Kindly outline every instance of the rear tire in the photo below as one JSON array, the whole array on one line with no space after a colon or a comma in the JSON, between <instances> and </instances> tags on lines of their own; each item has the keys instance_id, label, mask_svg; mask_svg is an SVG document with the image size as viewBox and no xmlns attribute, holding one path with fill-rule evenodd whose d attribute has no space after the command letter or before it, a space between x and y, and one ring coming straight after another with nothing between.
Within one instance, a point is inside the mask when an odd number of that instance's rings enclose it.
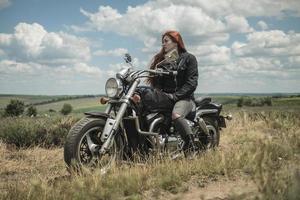
<instances>
[{"instance_id":1,"label":"rear tire","mask_svg":"<svg viewBox=\"0 0 300 200\"><path fill-rule=\"evenodd\" d=\"M219 122L215 119L211 117L203 117L204 120L209 131L209 134L207 148L214 148L218 146L219 146L220 134L218 123Z\"/></svg>"}]
</instances>

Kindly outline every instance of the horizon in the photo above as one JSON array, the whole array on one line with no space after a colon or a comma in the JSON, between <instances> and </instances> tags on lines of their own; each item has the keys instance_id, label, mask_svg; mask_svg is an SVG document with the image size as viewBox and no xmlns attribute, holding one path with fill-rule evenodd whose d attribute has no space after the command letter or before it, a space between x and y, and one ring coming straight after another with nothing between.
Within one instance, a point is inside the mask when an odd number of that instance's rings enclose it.
<instances>
[{"instance_id":1,"label":"horizon","mask_svg":"<svg viewBox=\"0 0 300 200\"><path fill-rule=\"evenodd\" d=\"M267 93L269 92L263 93L259 93L251 92L247 93L241 92L236 93L224 92L217 92L215 93L193 93L196 95L230 95L234 96L235 95L239 96L244 95L265 95L300 95L300 92L275 92ZM42 95L44 94L10 94L0 93L0 97L7 96L76 96L83 97L96 96L94 97L101 96L105 96L105 94L48 94Z\"/></svg>"}]
</instances>

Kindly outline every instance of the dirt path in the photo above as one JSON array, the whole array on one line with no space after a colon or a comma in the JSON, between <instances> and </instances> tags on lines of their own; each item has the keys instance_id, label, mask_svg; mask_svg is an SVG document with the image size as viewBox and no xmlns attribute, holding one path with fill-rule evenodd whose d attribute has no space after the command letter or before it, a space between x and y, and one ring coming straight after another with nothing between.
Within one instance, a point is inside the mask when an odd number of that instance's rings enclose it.
<instances>
[{"instance_id":1,"label":"dirt path","mask_svg":"<svg viewBox=\"0 0 300 200\"><path fill-rule=\"evenodd\" d=\"M228 199L228 197L238 196L243 195L247 196L256 191L256 189L255 185L251 182L241 179L237 180L223 180L215 182L210 183L204 187L202 188L194 186L191 186L187 192L182 194L178 194L174 199L185 199L189 200L204 199L209 200L224 199Z\"/></svg>"},{"instance_id":2,"label":"dirt path","mask_svg":"<svg viewBox=\"0 0 300 200\"><path fill-rule=\"evenodd\" d=\"M252 181L245 178L240 177L234 180L230 180L223 178L218 180L212 181L203 185L198 184L193 181L189 185L185 185L183 191L176 194L168 193L170 192L153 191L149 194L145 194L144 199L151 200L157 199L162 200L168 199L169 200L225 200L234 198L239 199L250 199L257 193L257 189L255 185Z\"/></svg>"}]
</instances>

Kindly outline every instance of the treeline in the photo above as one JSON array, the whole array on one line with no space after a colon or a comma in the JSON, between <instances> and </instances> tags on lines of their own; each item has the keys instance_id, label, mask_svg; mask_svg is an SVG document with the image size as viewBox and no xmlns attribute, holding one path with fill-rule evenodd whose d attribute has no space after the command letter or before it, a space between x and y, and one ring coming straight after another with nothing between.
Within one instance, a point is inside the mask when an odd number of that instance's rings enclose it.
<instances>
[{"instance_id":1,"label":"treeline","mask_svg":"<svg viewBox=\"0 0 300 200\"><path fill-rule=\"evenodd\" d=\"M43 105L56 102L70 100L85 98L93 98L98 96L96 95L80 95L76 96L61 96L47 100L41 101L42 102L30 103L25 105L26 107L39 105Z\"/></svg>"},{"instance_id":2,"label":"treeline","mask_svg":"<svg viewBox=\"0 0 300 200\"><path fill-rule=\"evenodd\" d=\"M275 95L271 97L273 98L293 98L300 97L300 94L296 95L286 95L288 96L284 95Z\"/></svg>"},{"instance_id":3,"label":"treeline","mask_svg":"<svg viewBox=\"0 0 300 200\"><path fill-rule=\"evenodd\" d=\"M4 110L0 110L0 116L3 117L16 117L24 114L24 112L26 116L35 117L37 116L37 110L36 106L32 105L28 106L26 110L25 105L23 101L16 99L11 99L9 104L6 106ZM71 104L69 104L65 103L62 107L60 111L61 114L66 115L67 115L72 112L73 108ZM49 112L56 112L55 110L49 109Z\"/></svg>"},{"instance_id":4,"label":"treeline","mask_svg":"<svg viewBox=\"0 0 300 200\"><path fill-rule=\"evenodd\" d=\"M266 97L256 98L246 97L242 97L238 99L237 104L238 107L247 106L252 106L250 107L258 106L262 106L266 105L268 106L272 106L272 97Z\"/></svg>"}]
</instances>

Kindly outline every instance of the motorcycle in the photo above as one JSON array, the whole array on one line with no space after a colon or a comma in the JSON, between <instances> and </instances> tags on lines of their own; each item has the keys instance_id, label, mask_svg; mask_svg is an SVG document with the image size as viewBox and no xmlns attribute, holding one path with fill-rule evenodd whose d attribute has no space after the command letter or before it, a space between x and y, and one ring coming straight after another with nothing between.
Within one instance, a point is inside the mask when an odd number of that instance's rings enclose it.
<instances>
[{"instance_id":1,"label":"motorcycle","mask_svg":"<svg viewBox=\"0 0 300 200\"><path fill-rule=\"evenodd\" d=\"M83 166L98 166L103 173L107 172L113 165L121 161L132 161L137 156L141 158L147 158L152 155L165 155L169 156L173 159L183 154L182 148L184 143L174 126L171 119L171 111L161 110L154 110L145 112L141 106L135 102L131 98L138 89L142 78L165 75L172 76L176 76L177 71L157 69L155 70L133 70L133 66L131 62L131 56L127 53L125 60L129 67L120 71L116 74L116 78L109 78L106 83L105 88L107 97L101 97L101 104L107 104L105 112L86 112L85 117L76 123L68 133L64 147L64 160L68 168L72 168L79 169ZM191 151L195 154L207 149L218 147L220 138L220 130L226 127L225 119L229 120L233 117L229 116L221 116L222 105L212 102L211 97L200 97L195 99L195 108L186 118L194 133L190 137L192 146Z\"/></svg>"}]
</instances>

